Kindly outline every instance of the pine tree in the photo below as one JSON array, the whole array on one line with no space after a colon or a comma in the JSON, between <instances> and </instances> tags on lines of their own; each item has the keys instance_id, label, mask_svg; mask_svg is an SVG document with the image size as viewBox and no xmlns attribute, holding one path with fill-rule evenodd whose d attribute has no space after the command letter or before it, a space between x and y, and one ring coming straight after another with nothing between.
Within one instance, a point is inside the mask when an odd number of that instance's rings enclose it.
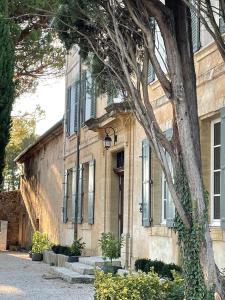
<instances>
[{"instance_id":1,"label":"pine tree","mask_svg":"<svg viewBox=\"0 0 225 300\"><path fill-rule=\"evenodd\" d=\"M12 106L14 98L14 92L15 88L13 80L14 70L14 47L10 30L10 23L7 18L7 0L1 0L0 3L0 185L2 184L3 178L2 174L4 166L5 153L5 149L7 144L9 140L9 135L11 123L11 116Z\"/></svg>"}]
</instances>

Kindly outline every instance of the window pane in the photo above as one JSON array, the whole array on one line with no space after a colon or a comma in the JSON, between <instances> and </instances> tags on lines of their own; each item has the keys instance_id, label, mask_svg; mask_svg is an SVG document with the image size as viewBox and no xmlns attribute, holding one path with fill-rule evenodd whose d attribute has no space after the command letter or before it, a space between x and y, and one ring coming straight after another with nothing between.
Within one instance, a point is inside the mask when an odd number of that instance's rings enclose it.
<instances>
[{"instance_id":1,"label":"window pane","mask_svg":"<svg viewBox=\"0 0 225 300\"><path fill-rule=\"evenodd\" d=\"M168 201L164 200L164 221L167 217L166 210L167 206L167 202Z\"/></svg>"},{"instance_id":2,"label":"window pane","mask_svg":"<svg viewBox=\"0 0 225 300\"><path fill-rule=\"evenodd\" d=\"M216 147L215 149L214 147L214 170L216 170L220 169L220 149L221 149L220 147Z\"/></svg>"},{"instance_id":3,"label":"window pane","mask_svg":"<svg viewBox=\"0 0 225 300\"><path fill-rule=\"evenodd\" d=\"M219 121L218 123L214 124L214 145L220 145L221 141L220 140L220 135L221 125Z\"/></svg>"},{"instance_id":4,"label":"window pane","mask_svg":"<svg viewBox=\"0 0 225 300\"><path fill-rule=\"evenodd\" d=\"M220 194L220 171L216 172L214 172L214 194Z\"/></svg>"},{"instance_id":5,"label":"window pane","mask_svg":"<svg viewBox=\"0 0 225 300\"><path fill-rule=\"evenodd\" d=\"M167 199L167 184L164 178L164 199Z\"/></svg>"},{"instance_id":6,"label":"window pane","mask_svg":"<svg viewBox=\"0 0 225 300\"><path fill-rule=\"evenodd\" d=\"M220 219L220 196L215 196L214 199L214 219Z\"/></svg>"}]
</instances>

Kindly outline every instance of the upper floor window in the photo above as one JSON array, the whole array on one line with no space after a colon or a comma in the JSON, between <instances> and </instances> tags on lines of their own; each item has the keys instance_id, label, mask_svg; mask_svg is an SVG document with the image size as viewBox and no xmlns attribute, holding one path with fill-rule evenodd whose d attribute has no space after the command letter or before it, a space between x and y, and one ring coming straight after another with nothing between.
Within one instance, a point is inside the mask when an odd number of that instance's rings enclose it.
<instances>
[{"instance_id":1,"label":"upper floor window","mask_svg":"<svg viewBox=\"0 0 225 300\"><path fill-rule=\"evenodd\" d=\"M211 203L212 217L212 221L213 225L220 225L220 220L221 214L220 210L221 184L221 162L220 164L221 158L221 124L220 120L216 120L212 122L211 129L211 195L212 199Z\"/></svg>"},{"instance_id":2,"label":"upper floor window","mask_svg":"<svg viewBox=\"0 0 225 300\"><path fill-rule=\"evenodd\" d=\"M74 83L74 84L67 88L66 115L66 127L67 135L69 136L76 132L77 132L78 112L79 91L79 83L78 81Z\"/></svg>"},{"instance_id":3,"label":"upper floor window","mask_svg":"<svg viewBox=\"0 0 225 300\"><path fill-rule=\"evenodd\" d=\"M94 80L90 71L86 70L88 71L84 71L82 77L82 87L83 85L82 92L82 98L83 116L83 120L84 122L96 116L96 97Z\"/></svg>"}]
</instances>

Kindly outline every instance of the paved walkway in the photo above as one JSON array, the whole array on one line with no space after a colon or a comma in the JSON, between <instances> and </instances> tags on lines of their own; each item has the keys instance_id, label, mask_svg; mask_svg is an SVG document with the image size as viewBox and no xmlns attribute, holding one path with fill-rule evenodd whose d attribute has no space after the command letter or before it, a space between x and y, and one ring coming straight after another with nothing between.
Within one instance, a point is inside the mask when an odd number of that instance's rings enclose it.
<instances>
[{"instance_id":1,"label":"paved walkway","mask_svg":"<svg viewBox=\"0 0 225 300\"><path fill-rule=\"evenodd\" d=\"M33 262L28 258L28 254L13 252L0 252L0 299L3 300L13 299L32 300L60 300L58 299L67 300L94 300L94 290L92 285L82 284L69 284L59 279L44 279L42 276L49 273L50 266L41 262Z\"/></svg>"}]
</instances>

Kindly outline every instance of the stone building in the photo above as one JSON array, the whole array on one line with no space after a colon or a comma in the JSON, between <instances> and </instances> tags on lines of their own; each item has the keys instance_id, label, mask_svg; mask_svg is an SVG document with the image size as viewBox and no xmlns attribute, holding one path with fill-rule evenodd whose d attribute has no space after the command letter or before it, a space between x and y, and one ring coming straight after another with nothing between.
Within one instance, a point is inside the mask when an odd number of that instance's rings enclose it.
<instances>
[{"instance_id":1,"label":"stone building","mask_svg":"<svg viewBox=\"0 0 225 300\"><path fill-rule=\"evenodd\" d=\"M22 165L22 172L20 186L21 193L29 218L31 226L25 226L26 233L27 245L31 244L33 232L37 230L48 233L50 240L54 243L60 243L60 236L64 234L61 231L61 217L62 205L61 201L63 193L62 179L63 177L63 122L61 120L40 137L37 141L26 149L16 158L16 162Z\"/></svg>"},{"instance_id":2,"label":"stone building","mask_svg":"<svg viewBox=\"0 0 225 300\"><path fill-rule=\"evenodd\" d=\"M145 257L179 263L179 249L176 235L170 227L174 216L174 206L164 176L157 160L149 145L144 131L138 123L126 102L118 95L113 99L103 95L96 99L92 92L93 86L91 73L85 65L81 64L78 48L74 45L67 58L65 116L64 121L64 134L60 133L58 139L53 138L43 149L43 142L38 144L19 157L18 162L24 162L24 176L21 188L26 206L30 195L34 195L38 205L43 201L40 208L34 205L34 210L38 212L33 219L34 224L38 219L40 228L49 233L53 240L68 245L73 242L74 237L82 237L87 246L86 255L100 255L98 241L102 232L111 232L118 236L123 235L125 239L125 246L122 250L121 257L124 265L132 267L136 259ZM211 38L202 26L196 26L193 43L195 52L195 63L197 78L198 110L200 126L204 183L210 194L209 219L216 261L221 268L225 266L224 254L225 244L224 220L225 216L225 172L224 168L225 152L225 66ZM172 108L154 74L150 71L149 84L152 104L161 127L167 136L171 136L172 118ZM112 138L112 145L106 151L103 141L106 136ZM36 163L36 174L33 179L28 166L29 160L31 164ZM35 180L41 183L35 191L30 183ZM45 163L49 154L49 163ZM55 158L59 164L55 166Z\"/></svg>"}]
</instances>

